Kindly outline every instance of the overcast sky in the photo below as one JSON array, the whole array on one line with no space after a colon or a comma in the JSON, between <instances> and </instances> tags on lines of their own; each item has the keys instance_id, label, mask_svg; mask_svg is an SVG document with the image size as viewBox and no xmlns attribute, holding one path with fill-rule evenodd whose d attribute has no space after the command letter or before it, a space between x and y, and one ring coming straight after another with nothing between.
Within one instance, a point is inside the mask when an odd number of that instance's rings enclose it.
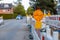
<instances>
[{"instance_id":1,"label":"overcast sky","mask_svg":"<svg viewBox=\"0 0 60 40\"><path fill-rule=\"evenodd\" d=\"M22 6L23 4L26 11L29 6L29 0L22 0ZM9 3L13 3L13 1L15 1L16 3L17 0L4 0L5 4L6 2Z\"/></svg>"},{"instance_id":2,"label":"overcast sky","mask_svg":"<svg viewBox=\"0 0 60 40\"><path fill-rule=\"evenodd\" d=\"M29 6L29 0L22 0L22 5L24 5L25 9L26 11Z\"/></svg>"}]
</instances>

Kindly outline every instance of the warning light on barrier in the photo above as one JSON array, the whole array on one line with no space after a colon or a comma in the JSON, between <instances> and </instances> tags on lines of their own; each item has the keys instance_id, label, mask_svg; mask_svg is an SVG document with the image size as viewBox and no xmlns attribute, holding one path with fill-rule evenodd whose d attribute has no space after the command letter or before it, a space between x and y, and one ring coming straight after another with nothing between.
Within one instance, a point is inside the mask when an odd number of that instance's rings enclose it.
<instances>
[{"instance_id":1,"label":"warning light on barrier","mask_svg":"<svg viewBox=\"0 0 60 40\"><path fill-rule=\"evenodd\" d=\"M42 11L40 10L36 10L33 14L35 20L37 21L41 21L43 19L43 15L44 16Z\"/></svg>"}]
</instances>

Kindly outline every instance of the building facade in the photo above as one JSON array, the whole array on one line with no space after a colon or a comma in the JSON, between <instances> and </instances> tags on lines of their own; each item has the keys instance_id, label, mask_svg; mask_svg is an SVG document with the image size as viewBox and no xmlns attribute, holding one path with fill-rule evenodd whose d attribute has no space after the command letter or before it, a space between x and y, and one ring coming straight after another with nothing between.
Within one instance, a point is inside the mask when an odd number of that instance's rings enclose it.
<instances>
[{"instance_id":1,"label":"building facade","mask_svg":"<svg viewBox=\"0 0 60 40\"><path fill-rule=\"evenodd\" d=\"M0 3L0 14L13 14L13 5L10 3Z\"/></svg>"}]
</instances>

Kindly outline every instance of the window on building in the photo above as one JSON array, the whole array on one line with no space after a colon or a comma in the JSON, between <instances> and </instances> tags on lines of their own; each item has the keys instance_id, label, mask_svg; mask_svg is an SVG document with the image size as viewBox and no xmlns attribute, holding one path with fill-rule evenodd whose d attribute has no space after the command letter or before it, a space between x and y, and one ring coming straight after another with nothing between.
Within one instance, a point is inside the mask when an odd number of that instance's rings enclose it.
<instances>
[{"instance_id":1,"label":"window on building","mask_svg":"<svg viewBox=\"0 0 60 40\"><path fill-rule=\"evenodd\" d=\"M9 12L9 9L8 10Z\"/></svg>"},{"instance_id":2,"label":"window on building","mask_svg":"<svg viewBox=\"0 0 60 40\"><path fill-rule=\"evenodd\" d=\"M4 5L5 8L9 7L9 5Z\"/></svg>"}]
</instances>

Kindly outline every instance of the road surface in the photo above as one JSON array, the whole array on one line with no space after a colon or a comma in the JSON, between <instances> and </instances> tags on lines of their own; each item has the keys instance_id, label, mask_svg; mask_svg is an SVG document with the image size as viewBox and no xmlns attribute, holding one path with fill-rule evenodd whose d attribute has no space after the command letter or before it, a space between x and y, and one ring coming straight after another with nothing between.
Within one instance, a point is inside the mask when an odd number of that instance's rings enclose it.
<instances>
[{"instance_id":1,"label":"road surface","mask_svg":"<svg viewBox=\"0 0 60 40\"><path fill-rule=\"evenodd\" d=\"M13 19L9 20L4 20L4 25L1 25L0 28L0 40L29 40L29 36L28 38L29 33L28 29L26 25L28 25L26 23L26 19L18 20Z\"/></svg>"}]
</instances>

